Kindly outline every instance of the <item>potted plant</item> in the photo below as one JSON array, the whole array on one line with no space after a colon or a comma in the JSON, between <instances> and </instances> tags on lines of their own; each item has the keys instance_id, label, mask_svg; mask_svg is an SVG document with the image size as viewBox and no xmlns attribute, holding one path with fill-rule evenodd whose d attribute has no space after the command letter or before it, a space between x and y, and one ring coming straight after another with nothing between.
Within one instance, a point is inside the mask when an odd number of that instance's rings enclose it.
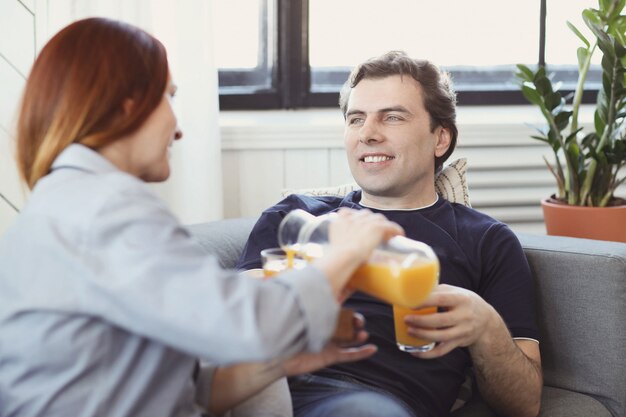
<instances>
[{"instance_id":1,"label":"potted plant","mask_svg":"<svg viewBox=\"0 0 626 417\"><path fill-rule=\"evenodd\" d=\"M559 91L559 83L553 83L545 68L540 66L536 71L520 64L515 75L520 81L522 93L529 102L538 106L547 123L546 128L538 128L539 134L531 137L549 144L555 157L552 164L544 157L545 162L556 180L558 192L542 202L548 234L582 237L626 242L626 200L616 197L614 193L618 186L626 180L626 176L620 171L626 164L626 37L626 15L622 14L626 0L600 0L598 9L585 9L582 13L583 20L595 38L590 42L571 22L566 23L583 44L577 51L579 74L575 92L564 97ZM586 132L579 125L579 113L584 88L592 56L599 51L602 55L601 65L602 85L598 93L594 116L593 130ZM567 225L554 225L553 221L571 220L573 228ZM603 223L607 229L606 233L602 231Z\"/></svg>"}]
</instances>

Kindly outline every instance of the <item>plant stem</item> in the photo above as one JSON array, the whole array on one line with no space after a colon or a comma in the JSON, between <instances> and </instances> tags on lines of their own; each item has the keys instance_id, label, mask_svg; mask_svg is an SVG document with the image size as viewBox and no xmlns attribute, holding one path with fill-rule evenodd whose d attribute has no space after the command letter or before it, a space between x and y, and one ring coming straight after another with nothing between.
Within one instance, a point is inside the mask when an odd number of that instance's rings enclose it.
<instances>
[{"instance_id":1,"label":"plant stem","mask_svg":"<svg viewBox=\"0 0 626 417\"><path fill-rule=\"evenodd\" d=\"M572 205L576 205L576 199L578 196L578 184L573 167L573 164L568 155L565 149L565 142L562 135L557 126L553 116L544 106L541 110L545 118L554 132L561 146L565 158L568 174L566 178L563 174L562 166L556 152L555 154L558 172L564 177L565 189L571 190L573 186L576 192L569 192L567 196L568 204Z\"/></svg>"},{"instance_id":2,"label":"plant stem","mask_svg":"<svg viewBox=\"0 0 626 417\"><path fill-rule=\"evenodd\" d=\"M601 153L607 141L611 135L615 117L616 95L616 80L619 75L618 72L617 67L620 62L620 60L616 58L612 69L611 80L611 87L609 91L609 97L607 105L608 112L605 129L596 148L596 153ZM581 189L581 201L584 203L589 195L594 179L598 161L594 159L590 162L587 174ZM600 207L604 207L601 204Z\"/></svg>"},{"instance_id":3,"label":"plant stem","mask_svg":"<svg viewBox=\"0 0 626 417\"><path fill-rule=\"evenodd\" d=\"M575 132L578 128L578 118L579 110L582 100L584 89L584 85L586 80L592 57L594 53L597 46L597 42L589 49L589 53L587 56L587 58L580 69L579 74L577 85L575 90L575 94L572 105L572 111L573 111L571 124L571 128L570 133Z\"/></svg>"}]
</instances>

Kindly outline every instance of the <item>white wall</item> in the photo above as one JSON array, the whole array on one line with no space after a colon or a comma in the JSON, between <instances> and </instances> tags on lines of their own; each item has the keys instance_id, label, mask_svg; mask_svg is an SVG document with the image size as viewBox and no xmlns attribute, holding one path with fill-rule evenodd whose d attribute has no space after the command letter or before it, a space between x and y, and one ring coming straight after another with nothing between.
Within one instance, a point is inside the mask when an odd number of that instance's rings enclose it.
<instances>
[{"instance_id":1,"label":"white wall","mask_svg":"<svg viewBox=\"0 0 626 417\"><path fill-rule=\"evenodd\" d=\"M20 2L16 0L1 0L0 5L0 192L17 206L21 207L26 199L27 193L20 181L15 164L14 155L13 136L17 107L25 81L36 52L35 29L35 11L33 2ZM16 212L0 199L0 234L16 216Z\"/></svg>"},{"instance_id":2,"label":"white wall","mask_svg":"<svg viewBox=\"0 0 626 417\"><path fill-rule=\"evenodd\" d=\"M184 223L195 223L222 218L222 194L220 136L218 124L218 105L217 72L213 63L211 22L212 16L211 1L186 0L175 2L164 0L92 0L88 1L66 0L33 0L25 3L15 0L0 0L0 192L19 207L23 206L27 195L19 181L13 157L12 138L17 104L36 53L57 31L74 20L90 16L103 16L122 20L140 26L156 36L167 47L171 71L178 88L175 109L185 138L174 146L172 158L172 177L163 184L154 185L155 189ZM0 201L0 233L2 233L15 217L15 213L4 201Z\"/></svg>"},{"instance_id":3,"label":"white wall","mask_svg":"<svg viewBox=\"0 0 626 417\"><path fill-rule=\"evenodd\" d=\"M343 121L338 109L318 109L294 111L229 111L220 113L218 128L216 75L213 68L209 43L211 12L206 6L208 2L153 0L86 0L0 0L0 191L21 208L27 196L18 179L10 143L16 106L32 61L37 51L53 33L74 19L91 15L99 15L121 18L153 31L167 46L174 76L180 88L176 107L186 137L174 147L172 179L156 189L186 224L225 217L258 216L262 210L278 201L283 188L301 188L335 185L352 181L343 151ZM515 230L544 233L539 201L555 191L554 181L543 165L542 155L551 156L548 148L528 137L533 133L526 123L542 125L539 112L531 106L511 106L489 107L459 107L459 145L453 157L466 156L469 160L470 196L473 206L510 224ZM0 200L0 235L15 217L14 211ZM586 108L582 121L592 121L590 109ZM626 196L626 184L617 193Z\"/></svg>"}]
</instances>

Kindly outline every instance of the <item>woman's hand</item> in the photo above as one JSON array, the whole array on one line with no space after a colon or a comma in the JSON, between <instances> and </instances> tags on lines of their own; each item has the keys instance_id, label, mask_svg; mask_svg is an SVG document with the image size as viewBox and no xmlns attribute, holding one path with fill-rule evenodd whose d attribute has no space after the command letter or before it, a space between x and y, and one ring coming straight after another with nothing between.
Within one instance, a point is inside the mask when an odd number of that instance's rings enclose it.
<instances>
[{"instance_id":1,"label":"woman's hand","mask_svg":"<svg viewBox=\"0 0 626 417\"><path fill-rule=\"evenodd\" d=\"M307 352L298 354L282 363L283 372L287 376L309 373L334 364L362 360L376 353L377 347L371 344L353 347L331 341L326 346L320 353L311 353ZM349 343L352 345L361 344L368 338L368 334L364 329L364 319L362 315L358 313L354 313L353 318L353 324L355 328L356 336L354 340Z\"/></svg>"}]
</instances>

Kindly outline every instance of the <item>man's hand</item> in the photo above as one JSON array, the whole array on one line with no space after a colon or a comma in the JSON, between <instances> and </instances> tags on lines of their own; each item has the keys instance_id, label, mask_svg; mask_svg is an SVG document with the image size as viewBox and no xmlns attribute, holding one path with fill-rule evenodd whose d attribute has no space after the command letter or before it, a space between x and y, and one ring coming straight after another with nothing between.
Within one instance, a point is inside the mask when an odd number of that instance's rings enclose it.
<instances>
[{"instance_id":1,"label":"man's hand","mask_svg":"<svg viewBox=\"0 0 626 417\"><path fill-rule=\"evenodd\" d=\"M427 315L412 315L405 318L410 334L417 337L439 342L432 351L412 354L423 359L441 357L457 347L468 347L472 360L479 389L483 397L499 415L516 416L535 416L539 413L542 382L541 362L538 344L532 341L514 341L502 319L493 307L472 291L444 284L437 287L421 307L436 306L445 311Z\"/></svg>"},{"instance_id":2,"label":"man's hand","mask_svg":"<svg viewBox=\"0 0 626 417\"><path fill-rule=\"evenodd\" d=\"M405 321L409 327L408 333L415 337L434 341L438 343L435 348L428 352L420 353L413 353L414 356L426 359L440 357L459 347L467 347L478 343L494 327L498 317L497 312L490 305L474 292L461 288L444 284L436 287L425 302L419 307L427 307L434 306L442 308L443 312L432 314L406 316Z\"/></svg>"}]
</instances>

